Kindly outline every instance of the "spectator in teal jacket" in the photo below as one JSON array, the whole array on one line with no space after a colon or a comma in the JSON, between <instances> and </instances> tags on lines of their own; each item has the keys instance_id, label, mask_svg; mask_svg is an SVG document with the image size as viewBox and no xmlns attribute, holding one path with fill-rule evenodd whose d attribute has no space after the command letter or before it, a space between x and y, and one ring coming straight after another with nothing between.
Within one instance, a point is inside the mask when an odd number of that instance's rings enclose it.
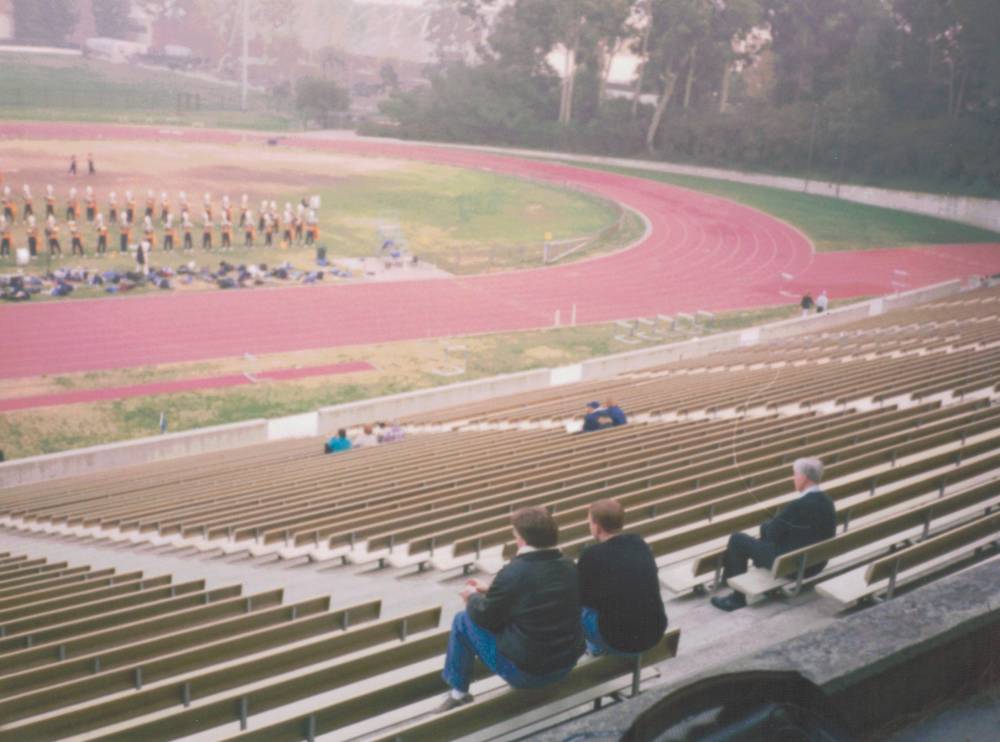
<instances>
[{"instance_id":1,"label":"spectator in teal jacket","mask_svg":"<svg viewBox=\"0 0 1000 742\"><path fill-rule=\"evenodd\" d=\"M325 443L325 453L333 453L350 450L352 446L350 439L348 439L346 429L339 429L337 435Z\"/></svg>"}]
</instances>

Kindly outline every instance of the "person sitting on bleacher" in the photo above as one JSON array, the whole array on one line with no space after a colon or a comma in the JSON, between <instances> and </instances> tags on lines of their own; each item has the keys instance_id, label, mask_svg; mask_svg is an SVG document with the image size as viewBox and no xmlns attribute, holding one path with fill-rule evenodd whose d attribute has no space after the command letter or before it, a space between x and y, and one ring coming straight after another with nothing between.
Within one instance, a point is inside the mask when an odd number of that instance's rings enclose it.
<instances>
[{"instance_id":1,"label":"person sitting on bleacher","mask_svg":"<svg viewBox=\"0 0 1000 742\"><path fill-rule=\"evenodd\" d=\"M833 500L819 488L823 472L822 462L816 458L800 458L793 463L793 482L801 497L785 506L776 517L761 525L761 540L742 533L731 534L723 559L722 584L730 578L745 573L751 559L756 567L771 568L776 557L795 550L834 537L836 528L836 515ZM735 591L727 597L711 597L711 604L725 611L732 611L746 606L745 594ZM805 577L811 577L823 570L826 563L822 562L805 569Z\"/></svg>"},{"instance_id":2,"label":"person sitting on bleacher","mask_svg":"<svg viewBox=\"0 0 1000 742\"><path fill-rule=\"evenodd\" d=\"M344 428L338 430L337 435L329 439L325 445L325 453L334 453L351 449L352 445L351 441L347 437L347 432Z\"/></svg>"},{"instance_id":3,"label":"person sitting on bleacher","mask_svg":"<svg viewBox=\"0 0 1000 742\"><path fill-rule=\"evenodd\" d=\"M569 673L584 650L577 570L572 561L564 557L558 547L558 525L545 508L531 507L516 511L511 518L518 554L501 570L488 588L475 580L470 580L460 594L466 603L466 610L457 613L452 624L443 674L444 680L452 689L438 710L446 711L474 700L469 691L475 657L515 689L537 688L560 680Z\"/></svg>"},{"instance_id":4,"label":"person sitting on bleacher","mask_svg":"<svg viewBox=\"0 0 1000 742\"><path fill-rule=\"evenodd\" d=\"M627 424L627 419L624 412L612 399L608 399L602 409L597 401L589 402L585 409L582 431L587 432Z\"/></svg>"},{"instance_id":5,"label":"person sitting on bleacher","mask_svg":"<svg viewBox=\"0 0 1000 742\"><path fill-rule=\"evenodd\" d=\"M398 421L393 421L387 426L382 423L383 430L380 437L380 443L389 443L402 441L405 437L405 432Z\"/></svg>"},{"instance_id":6,"label":"person sitting on bleacher","mask_svg":"<svg viewBox=\"0 0 1000 742\"><path fill-rule=\"evenodd\" d=\"M620 503L612 499L601 499L589 507L590 532L598 543L585 548L577 562L580 581L581 618L588 653L595 656L605 654L635 655L655 646L667 629L667 619L660 591L656 564L650 548L638 534L622 533L626 513Z\"/></svg>"},{"instance_id":7,"label":"person sitting on bleacher","mask_svg":"<svg viewBox=\"0 0 1000 742\"><path fill-rule=\"evenodd\" d=\"M598 402L592 401L586 405L583 420L582 432L588 432L602 429L607 426L601 422L602 411Z\"/></svg>"},{"instance_id":8,"label":"person sitting on bleacher","mask_svg":"<svg viewBox=\"0 0 1000 742\"><path fill-rule=\"evenodd\" d=\"M605 401L605 406L603 412L603 416L609 418L611 422L611 426L617 426L624 425L628 422L626 416L622 409L617 405L613 399L609 398Z\"/></svg>"},{"instance_id":9,"label":"person sitting on bleacher","mask_svg":"<svg viewBox=\"0 0 1000 742\"><path fill-rule=\"evenodd\" d=\"M360 433L356 434L352 440L352 448L363 448L377 446L379 442L378 438L375 434L372 424L365 424Z\"/></svg>"}]
</instances>

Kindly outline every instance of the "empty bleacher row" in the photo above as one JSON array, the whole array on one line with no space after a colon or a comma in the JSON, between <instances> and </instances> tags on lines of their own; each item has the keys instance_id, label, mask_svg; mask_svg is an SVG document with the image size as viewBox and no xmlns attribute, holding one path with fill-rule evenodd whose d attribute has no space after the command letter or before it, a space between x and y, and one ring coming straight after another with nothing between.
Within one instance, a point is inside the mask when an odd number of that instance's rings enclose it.
<instances>
[{"instance_id":1,"label":"empty bleacher row","mask_svg":"<svg viewBox=\"0 0 1000 742\"><path fill-rule=\"evenodd\" d=\"M382 619L380 600L332 610L328 596L285 604L280 589L245 596L239 585L210 589L203 580L175 584L170 576L144 577L142 573L76 567L0 552L0 740L45 740L79 738L165 740L211 731L213 738L227 738L249 729L251 739L305 739L358 725L375 735L392 720L391 711L409 721L419 717L428 701L446 689L440 675L448 632L440 627L441 609L433 608ZM512 692L489 680L477 714L459 713L447 717L448 730L469 733L548 704L577 705L626 688L655 672L619 658L583 661L564 683L511 705ZM647 667L675 655L680 633L675 629L641 659ZM423 717L404 738L417 739L431 727ZM373 719L372 702L387 716Z\"/></svg>"},{"instance_id":2,"label":"empty bleacher row","mask_svg":"<svg viewBox=\"0 0 1000 742\"><path fill-rule=\"evenodd\" d=\"M943 300L844 325L841 329L683 360L624 375L617 380L584 382L413 416L405 420L411 425L469 424L508 421L534 421L578 417L587 401L611 396L633 414L685 414L695 410L715 411L730 408L739 413L755 405L777 406L825 399L822 393L829 381L839 382L845 395L857 399L874 394L891 394L893 381L900 372L919 380L935 373L935 367L974 371L985 375L996 371L996 349L1000 342L1000 291L985 289L960 299ZM759 391L776 387L786 393L782 399L764 399ZM880 389L874 379L869 386L853 386L871 374L889 382ZM934 393L917 386L917 393Z\"/></svg>"},{"instance_id":3,"label":"empty bleacher row","mask_svg":"<svg viewBox=\"0 0 1000 742\"><path fill-rule=\"evenodd\" d=\"M989 290L856 323L843 331L783 341L774 346L807 358L823 349L825 362L804 362L774 369L754 369L751 364L719 365L710 357L701 361L706 373L674 373L664 366L651 381L631 379L603 382L626 403L625 387L645 409L666 410L682 398L689 404L757 406L758 416L705 418L636 424L594 435L568 435L560 429L454 431L412 436L404 442L330 458L319 454L315 443L276 444L242 456L210 455L137 473L125 471L10 489L0 494L0 523L23 529L227 553L238 552L420 568L496 570L513 549L507 519L517 506L544 505L556 514L567 550L575 554L588 540L586 505L601 496L617 496L630 511L630 525L646 535L664 566L682 560L688 551L715 549L729 532L756 527L792 496L787 465L796 455L820 455L828 464L828 487L847 526L859 527L993 476L1000 451L1000 409L993 405L1000 362L997 291ZM680 590L710 582L717 562L707 557L691 567L689 577L667 581ZM558 399L552 408L539 400L532 415L546 415L566 402ZM873 343L884 352L855 354ZM602 390L589 383L584 398ZM767 351L751 347L754 359Z\"/></svg>"}]
</instances>

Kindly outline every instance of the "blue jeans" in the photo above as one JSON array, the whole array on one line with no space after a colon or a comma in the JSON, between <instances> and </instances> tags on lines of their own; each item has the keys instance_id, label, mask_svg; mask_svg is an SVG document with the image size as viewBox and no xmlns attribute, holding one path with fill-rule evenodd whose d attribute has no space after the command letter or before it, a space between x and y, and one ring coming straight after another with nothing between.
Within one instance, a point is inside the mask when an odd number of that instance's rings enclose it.
<instances>
[{"instance_id":1,"label":"blue jeans","mask_svg":"<svg viewBox=\"0 0 1000 742\"><path fill-rule=\"evenodd\" d=\"M608 655L633 657L641 653L633 653L623 652L612 647L604 640L599 629L599 617L597 611L591 608L583 607L581 611L581 622L586 642L587 652L593 656Z\"/></svg>"},{"instance_id":2,"label":"blue jeans","mask_svg":"<svg viewBox=\"0 0 1000 742\"><path fill-rule=\"evenodd\" d=\"M523 671L498 651L496 635L477 625L464 610L454 616L450 635L444 669L442 675L447 685L460 692L467 693L473 673L474 660L477 656L486 667L513 687L520 689L537 688L560 680L570 672L572 666L544 675L536 675Z\"/></svg>"}]
</instances>

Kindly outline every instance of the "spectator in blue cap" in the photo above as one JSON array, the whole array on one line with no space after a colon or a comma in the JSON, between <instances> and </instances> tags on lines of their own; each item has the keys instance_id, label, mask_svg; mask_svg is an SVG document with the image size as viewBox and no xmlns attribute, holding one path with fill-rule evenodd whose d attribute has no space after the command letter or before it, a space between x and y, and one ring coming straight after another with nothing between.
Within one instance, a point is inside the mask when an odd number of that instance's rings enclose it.
<instances>
[{"instance_id":1,"label":"spectator in blue cap","mask_svg":"<svg viewBox=\"0 0 1000 742\"><path fill-rule=\"evenodd\" d=\"M602 411L600 409L600 404L596 401L592 401L586 405L583 422L582 432L587 432L601 429L606 426L601 422Z\"/></svg>"}]
</instances>

